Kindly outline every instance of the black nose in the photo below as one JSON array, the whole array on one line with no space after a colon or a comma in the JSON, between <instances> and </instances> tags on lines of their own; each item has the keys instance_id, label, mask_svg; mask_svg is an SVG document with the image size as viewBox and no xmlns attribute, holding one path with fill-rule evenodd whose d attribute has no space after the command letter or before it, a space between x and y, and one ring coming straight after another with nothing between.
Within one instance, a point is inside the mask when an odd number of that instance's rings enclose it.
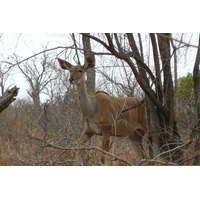
<instances>
[{"instance_id":1,"label":"black nose","mask_svg":"<svg viewBox=\"0 0 200 200\"><path fill-rule=\"evenodd\" d=\"M69 80L71 84L74 80L74 79L72 76Z\"/></svg>"}]
</instances>

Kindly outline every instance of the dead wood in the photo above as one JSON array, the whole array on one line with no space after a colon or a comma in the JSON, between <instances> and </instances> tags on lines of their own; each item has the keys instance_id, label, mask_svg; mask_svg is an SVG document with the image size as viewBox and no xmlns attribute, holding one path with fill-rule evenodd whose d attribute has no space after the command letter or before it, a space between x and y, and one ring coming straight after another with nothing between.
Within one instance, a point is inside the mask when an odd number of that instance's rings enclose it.
<instances>
[{"instance_id":1,"label":"dead wood","mask_svg":"<svg viewBox=\"0 0 200 200\"><path fill-rule=\"evenodd\" d=\"M9 106L12 102L16 100L16 98L15 98L18 94L19 88L18 88L15 86L10 89L6 90L0 98L0 113Z\"/></svg>"}]
</instances>

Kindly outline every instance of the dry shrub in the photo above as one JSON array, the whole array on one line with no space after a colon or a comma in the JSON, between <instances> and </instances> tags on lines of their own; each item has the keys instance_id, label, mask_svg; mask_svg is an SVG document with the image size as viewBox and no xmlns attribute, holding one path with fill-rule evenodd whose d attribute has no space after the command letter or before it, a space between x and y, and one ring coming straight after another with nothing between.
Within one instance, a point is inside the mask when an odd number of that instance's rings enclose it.
<instances>
[{"instance_id":1,"label":"dry shrub","mask_svg":"<svg viewBox=\"0 0 200 200\"><path fill-rule=\"evenodd\" d=\"M41 108L39 113L34 112L34 107L31 103L24 101L19 101L8 108L1 113L0 118L0 165L10 166L15 165L21 165L25 166L30 165L80 165L88 166L101 165L100 160L102 154L98 149L86 150L81 150L78 155L75 150L65 150L53 147L46 147L49 143L59 147L65 147L69 148L78 147L76 143L81 132L81 126L79 122L80 114L76 102L71 101L67 101L68 105L62 101L47 104ZM111 140L112 145L109 153L113 154L113 156L109 155L105 155L106 161L105 165L112 166L128 166L129 164L136 165L140 163L140 159L137 153L128 138L122 138L112 137ZM194 147L196 143L192 143L181 149L184 151L183 158L183 165L193 165L194 161L193 157L197 154ZM84 145L88 147L95 147L100 148L101 146L102 136L95 136ZM184 127L180 128L182 141L188 141L192 132ZM161 156L156 157L159 153L158 149L154 148L155 160L160 162L167 163ZM156 162L145 162L141 165L164 165ZM148 157L148 144L145 144L146 159L152 159Z\"/></svg>"},{"instance_id":2,"label":"dry shrub","mask_svg":"<svg viewBox=\"0 0 200 200\"><path fill-rule=\"evenodd\" d=\"M56 165L66 165L65 160L71 159L72 155L69 151L65 151L53 148L45 147L46 143L54 143L58 145L63 146L67 145L70 146L73 142L71 135L67 133L72 133L72 128L76 129L80 128L77 123L73 125L72 123L66 125L67 118L62 108L58 108L62 111L62 115L53 111L55 110L48 111L48 116L44 112L44 108L41 109L40 113L35 113L33 105L27 102L23 101L18 101L15 105L10 107L1 113L0 118L0 128L1 132L0 137L1 144L0 149L0 165L49 165L50 163ZM45 120L47 116L49 121Z\"/></svg>"}]
</instances>

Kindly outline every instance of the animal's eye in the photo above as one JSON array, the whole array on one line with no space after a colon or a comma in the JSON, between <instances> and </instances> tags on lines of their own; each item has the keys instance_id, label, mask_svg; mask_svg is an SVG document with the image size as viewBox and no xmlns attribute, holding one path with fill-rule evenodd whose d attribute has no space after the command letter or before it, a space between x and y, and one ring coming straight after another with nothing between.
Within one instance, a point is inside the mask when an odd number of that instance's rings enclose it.
<instances>
[{"instance_id":1,"label":"animal's eye","mask_svg":"<svg viewBox=\"0 0 200 200\"><path fill-rule=\"evenodd\" d=\"M80 70L78 71L81 73L84 71Z\"/></svg>"}]
</instances>

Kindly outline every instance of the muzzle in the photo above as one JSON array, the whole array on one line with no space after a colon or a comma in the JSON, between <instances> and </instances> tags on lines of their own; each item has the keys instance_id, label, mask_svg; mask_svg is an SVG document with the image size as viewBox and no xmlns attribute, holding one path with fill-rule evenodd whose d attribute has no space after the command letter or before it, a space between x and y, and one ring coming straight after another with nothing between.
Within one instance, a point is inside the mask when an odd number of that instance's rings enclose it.
<instances>
[{"instance_id":1,"label":"muzzle","mask_svg":"<svg viewBox=\"0 0 200 200\"><path fill-rule=\"evenodd\" d=\"M74 78L70 77L69 81L71 85L72 84L75 82Z\"/></svg>"}]
</instances>

